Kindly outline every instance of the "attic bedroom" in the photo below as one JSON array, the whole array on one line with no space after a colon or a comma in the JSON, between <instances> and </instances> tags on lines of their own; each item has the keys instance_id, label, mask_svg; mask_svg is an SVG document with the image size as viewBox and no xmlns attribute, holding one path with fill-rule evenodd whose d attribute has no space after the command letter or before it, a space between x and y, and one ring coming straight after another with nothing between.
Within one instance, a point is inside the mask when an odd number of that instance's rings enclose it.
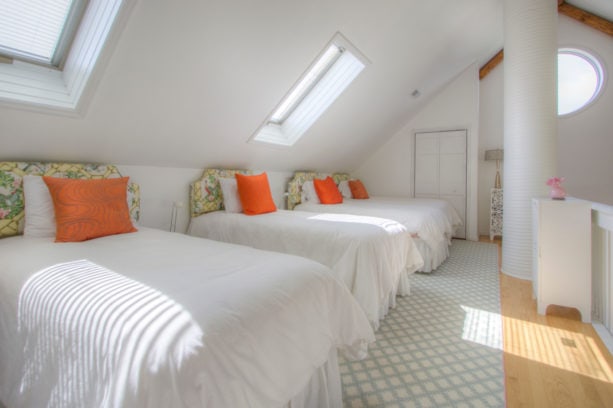
<instances>
[{"instance_id":1,"label":"attic bedroom","mask_svg":"<svg viewBox=\"0 0 613 408\"><path fill-rule=\"evenodd\" d=\"M3 0L0 7L0 287L0 407L68 406L175 407L372 407L470 406L507 407L609 406L613 398L613 160L611 69L613 65L613 3L608 0L560 0L362 1L265 1Z\"/></svg>"}]
</instances>

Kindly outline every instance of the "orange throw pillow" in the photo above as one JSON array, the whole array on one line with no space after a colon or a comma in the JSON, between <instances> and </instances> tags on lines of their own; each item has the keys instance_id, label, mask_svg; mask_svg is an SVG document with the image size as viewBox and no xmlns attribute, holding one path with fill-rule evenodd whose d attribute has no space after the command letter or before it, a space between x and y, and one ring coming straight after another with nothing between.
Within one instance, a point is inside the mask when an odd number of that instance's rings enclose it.
<instances>
[{"instance_id":1,"label":"orange throw pillow","mask_svg":"<svg viewBox=\"0 0 613 408\"><path fill-rule=\"evenodd\" d=\"M342 195L333 179L329 176L324 179L314 179L314 186L321 203L324 204L337 204L343 202Z\"/></svg>"},{"instance_id":2,"label":"orange throw pillow","mask_svg":"<svg viewBox=\"0 0 613 408\"><path fill-rule=\"evenodd\" d=\"M362 182L359 180L350 180L349 182L349 186L352 194L352 198L357 199L368 199L369 197L368 193Z\"/></svg>"},{"instance_id":3,"label":"orange throw pillow","mask_svg":"<svg viewBox=\"0 0 613 408\"><path fill-rule=\"evenodd\" d=\"M47 185L53 201L56 220L56 242L78 242L105 236L137 231L131 222L126 195L128 177L109 179L77 179L57 178L44 176L43 179Z\"/></svg>"},{"instance_id":4,"label":"orange throw pillow","mask_svg":"<svg viewBox=\"0 0 613 408\"><path fill-rule=\"evenodd\" d=\"M277 209L272 196L266 172L259 175L245 175L236 173L235 175L237 182L237 187L240 199L243 209L243 213L250 215L254 215L273 212Z\"/></svg>"}]
</instances>

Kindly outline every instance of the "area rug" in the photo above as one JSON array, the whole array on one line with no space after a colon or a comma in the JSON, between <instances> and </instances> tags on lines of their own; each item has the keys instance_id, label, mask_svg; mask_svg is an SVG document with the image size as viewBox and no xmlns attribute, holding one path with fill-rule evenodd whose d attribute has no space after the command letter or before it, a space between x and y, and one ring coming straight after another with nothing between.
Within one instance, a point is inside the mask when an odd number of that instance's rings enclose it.
<instances>
[{"instance_id":1,"label":"area rug","mask_svg":"<svg viewBox=\"0 0 613 408\"><path fill-rule=\"evenodd\" d=\"M341 361L344 406L348 408L385 407L504 407L505 403L498 267L498 250L495 244L453 240L449 258L436 270L429 274L416 274L411 276L411 295L397 298L397 306L385 318L376 334L377 342L370 348L368 359L354 362Z\"/></svg>"}]
</instances>

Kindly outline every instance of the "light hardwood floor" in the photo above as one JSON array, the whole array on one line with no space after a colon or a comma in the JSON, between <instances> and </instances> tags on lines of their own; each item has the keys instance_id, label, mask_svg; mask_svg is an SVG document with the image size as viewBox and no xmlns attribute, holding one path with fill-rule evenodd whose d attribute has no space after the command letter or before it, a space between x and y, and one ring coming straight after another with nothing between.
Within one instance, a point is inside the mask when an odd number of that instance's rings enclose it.
<instances>
[{"instance_id":1,"label":"light hardwood floor","mask_svg":"<svg viewBox=\"0 0 613 408\"><path fill-rule=\"evenodd\" d=\"M559 307L549 307L547 316L537 315L536 310L536 303L532 296L531 282L514 278L500 273L501 307L503 318L505 383L507 407L613 407L613 358L590 324L581 323L579 314L576 310ZM494 240L499 246L499 262L502 258L500 240ZM481 241L490 242L488 237L481 237Z\"/></svg>"}]
</instances>

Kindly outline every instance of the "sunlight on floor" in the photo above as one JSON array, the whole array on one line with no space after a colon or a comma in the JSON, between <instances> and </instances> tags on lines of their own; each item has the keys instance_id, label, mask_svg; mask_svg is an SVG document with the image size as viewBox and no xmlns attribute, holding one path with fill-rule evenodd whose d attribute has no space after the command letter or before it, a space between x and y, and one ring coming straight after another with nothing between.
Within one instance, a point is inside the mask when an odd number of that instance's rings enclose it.
<instances>
[{"instance_id":1,"label":"sunlight on floor","mask_svg":"<svg viewBox=\"0 0 613 408\"><path fill-rule=\"evenodd\" d=\"M507 341L504 348L505 352L524 358L606 382L613 383L613 371L593 338L579 333L508 317L495 313L462 305L462 309L466 312L462 337L465 340L500 350L503 349L502 330L503 326Z\"/></svg>"},{"instance_id":2,"label":"sunlight on floor","mask_svg":"<svg viewBox=\"0 0 613 408\"><path fill-rule=\"evenodd\" d=\"M603 381L613 383L613 371L593 338L581 333L574 332L531 322L503 316L503 327L505 334L505 352L521 357Z\"/></svg>"},{"instance_id":3,"label":"sunlight on floor","mask_svg":"<svg viewBox=\"0 0 613 408\"><path fill-rule=\"evenodd\" d=\"M490 347L495 349L502 350L502 319L500 313L494 313L461 305L461 307L466 313L462 337L465 340Z\"/></svg>"}]
</instances>

